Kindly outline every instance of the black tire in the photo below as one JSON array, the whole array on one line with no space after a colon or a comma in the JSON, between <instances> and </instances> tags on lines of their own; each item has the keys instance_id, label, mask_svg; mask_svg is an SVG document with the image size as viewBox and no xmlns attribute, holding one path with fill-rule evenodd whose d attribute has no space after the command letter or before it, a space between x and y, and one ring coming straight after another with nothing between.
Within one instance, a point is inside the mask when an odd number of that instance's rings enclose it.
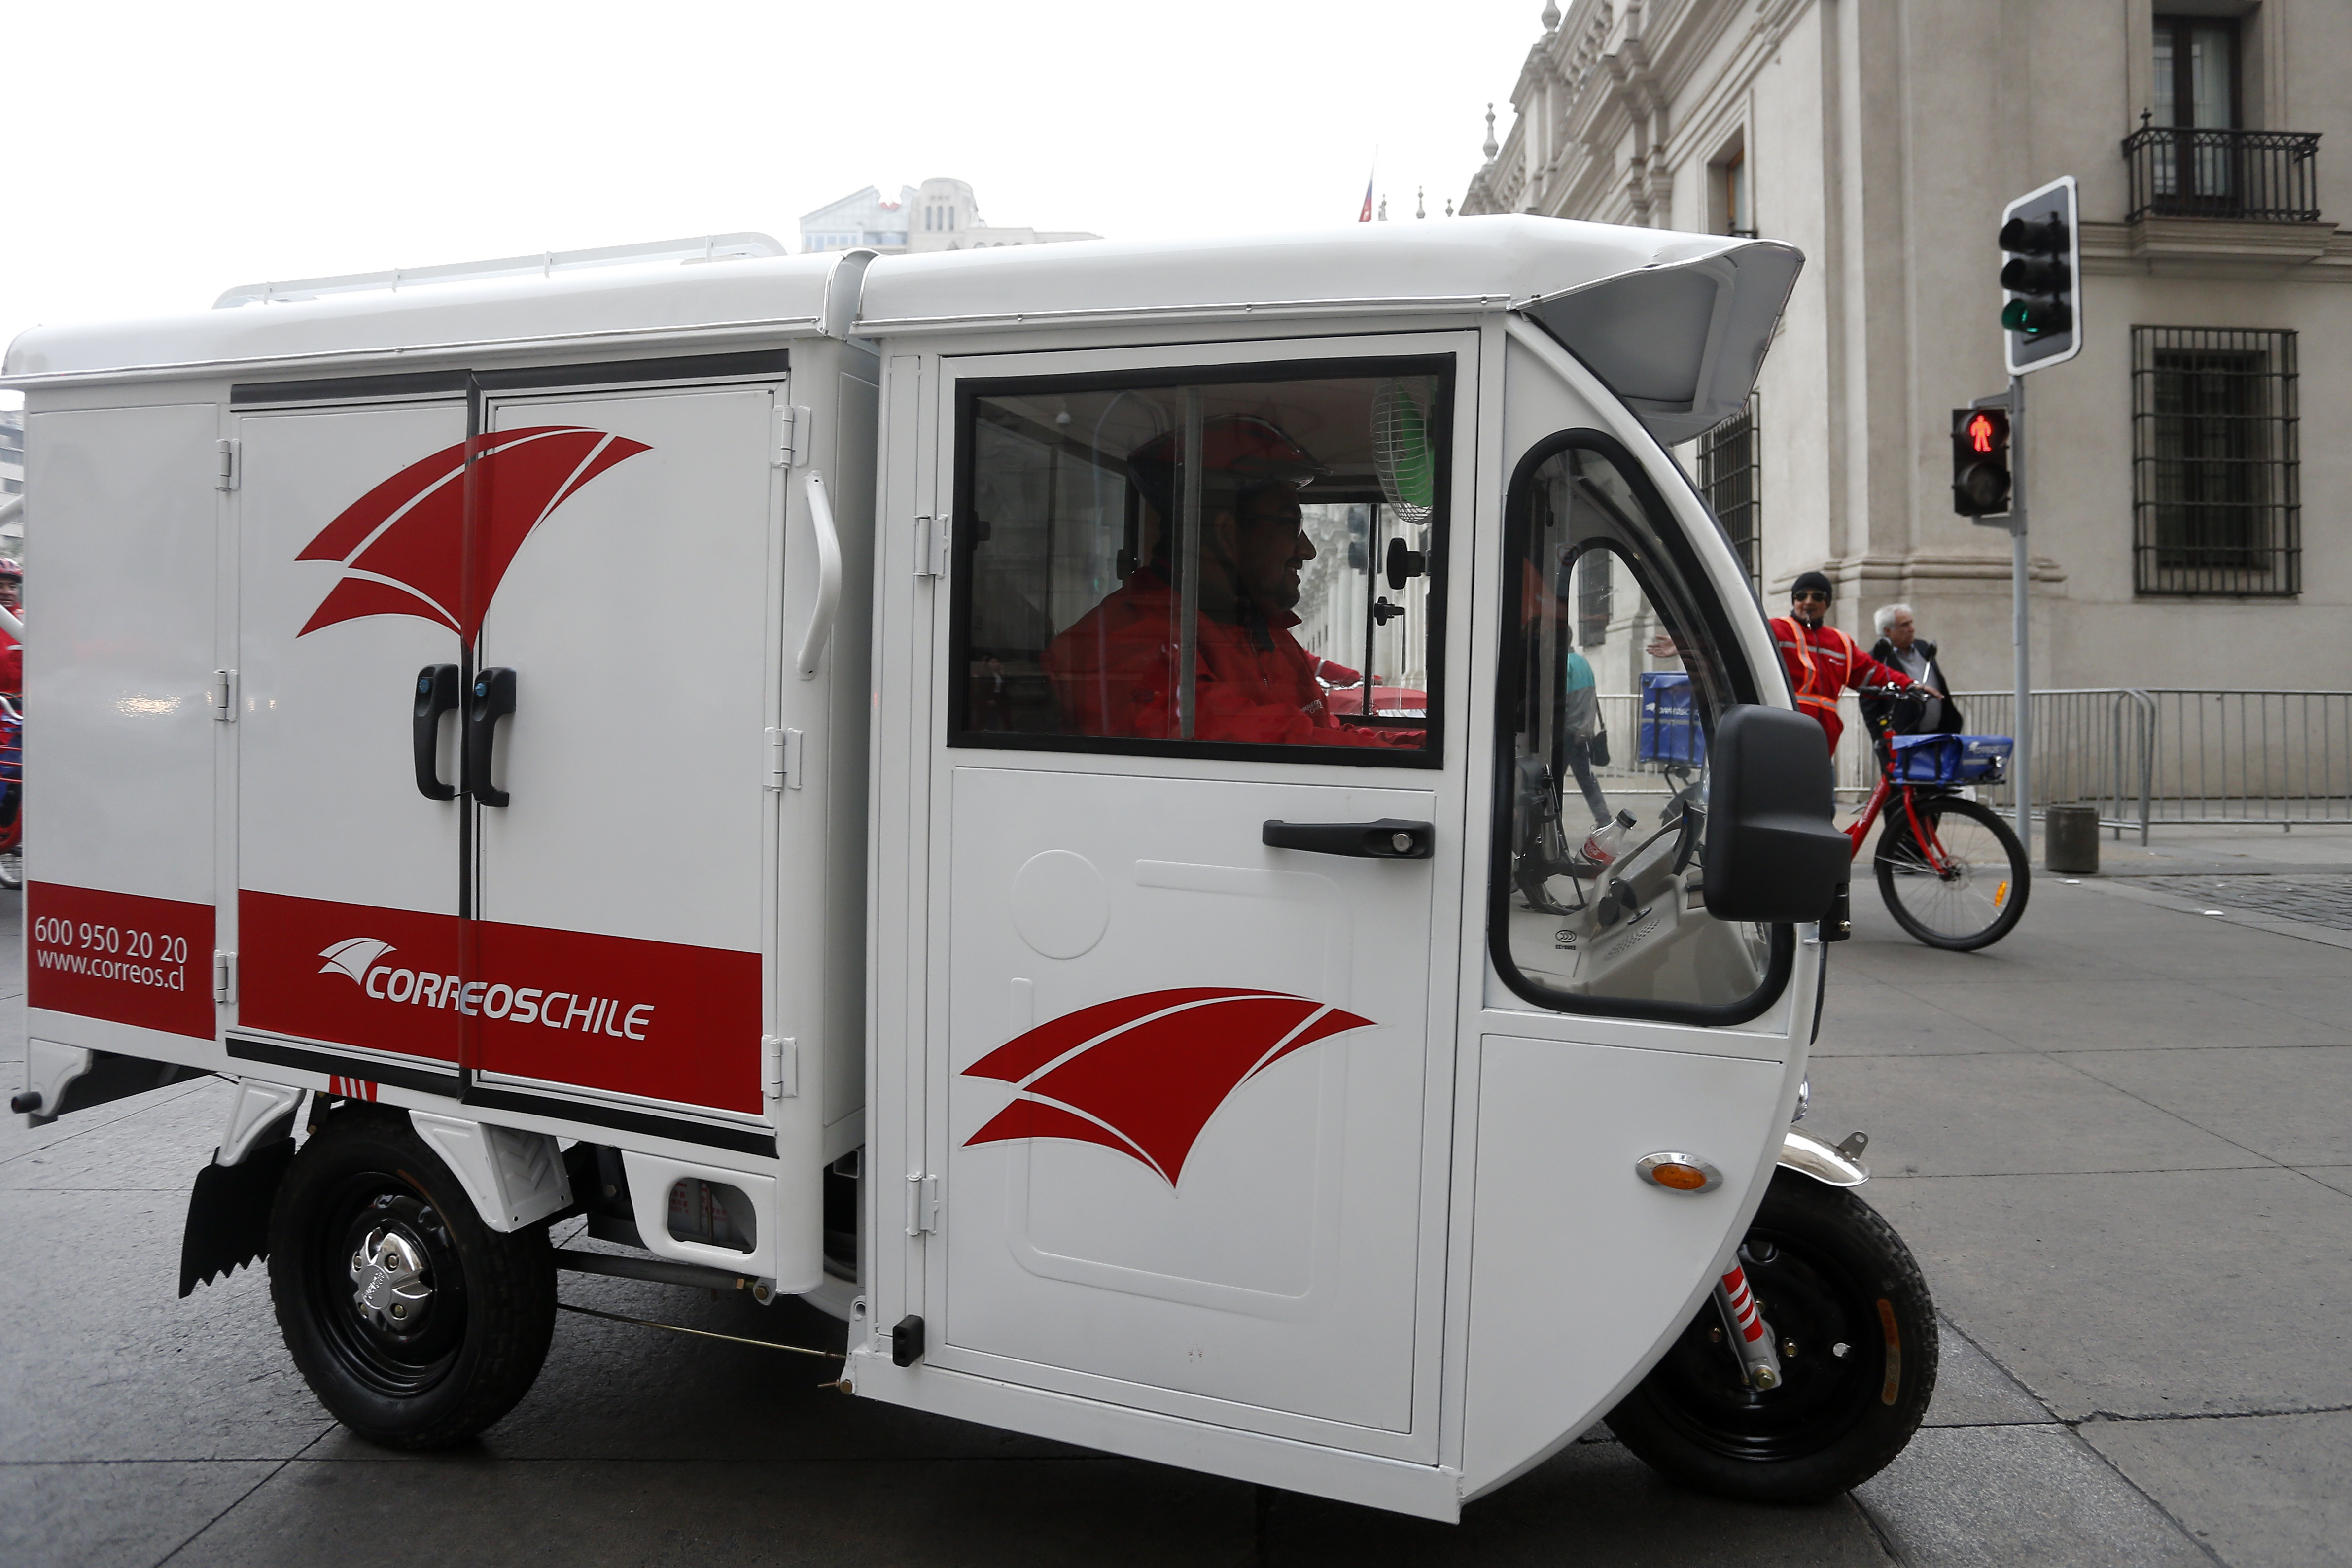
<instances>
[{"instance_id":1,"label":"black tire","mask_svg":"<svg viewBox=\"0 0 2352 1568\"><path fill-rule=\"evenodd\" d=\"M390 1448L421 1449L461 1444L505 1416L528 1391L542 1365L551 1337L556 1301L552 1252L544 1226L504 1235L488 1229L454 1175L398 1113L350 1105L330 1115L295 1157L278 1190L270 1218L268 1263L273 1303L287 1344L309 1385L332 1416L364 1439ZM373 1314L359 1302L355 1253L421 1265L397 1287L367 1272L382 1297Z\"/></svg>"},{"instance_id":2,"label":"black tire","mask_svg":"<svg viewBox=\"0 0 2352 1568\"><path fill-rule=\"evenodd\" d=\"M1783 1169L1775 1177L1739 1252L1752 1291L1781 1350L1782 1383L1767 1393L1751 1389L1710 1299L1647 1376L1606 1418L1625 1447L1667 1478L1694 1490L1753 1502L1810 1504L1849 1490L1878 1472L1906 1446L1926 1411L1937 1379L1939 1343L1932 1302L1917 1265L1894 1229L1855 1194Z\"/></svg>"},{"instance_id":3,"label":"black tire","mask_svg":"<svg viewBox=\"0 0 2352 1568\"><path fill-rule=\"evenodd\" d=\"M1958 951L1980 949L2004 937L2021 920L2030 895L2031 875L2026 852L2013 831L1986 806L1958 796L1917 795L1916 810L1936 832L1950 870L1938 873L1916 844L1898 794L1890 803L1873 861L1881 894L1892 916L1914 938L1935 947Z\"/></svg>"}]
</instances>

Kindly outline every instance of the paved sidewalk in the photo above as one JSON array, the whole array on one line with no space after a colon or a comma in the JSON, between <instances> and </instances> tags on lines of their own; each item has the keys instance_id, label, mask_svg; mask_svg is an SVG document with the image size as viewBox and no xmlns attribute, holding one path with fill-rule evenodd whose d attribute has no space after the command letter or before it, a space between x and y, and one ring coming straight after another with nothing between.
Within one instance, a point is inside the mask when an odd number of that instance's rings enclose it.
<instances>
[{"instance_id":1,"label":"paved sidewalk","mask_svg":"<svg viewBox=\"0 0 2352 1568\"><path fill-rule=\"evenodd\" d=\"M179 1086L27 1133L12 1118L0 1136L0 1563L25 1564L698 1563L1217 1563L1942 1564L2352 1563L2352 1144L2351 950L2132 896L2127 880L2039 878L2021 932L1985 955L1938 954L1901 938L1864 884L1855 940L1838 950L1809 1127L1872 1132L1870 1196L1911 1240L1947 1317L1943 1378L1928 1427L1897 1463L1854 1497L1814 1509L1748 1509L1671 1490L1609 1440L1588 1441L1443 1528L895 1411L820 1391L818 1363L565 1314L538 1388L476 1448L449 1456L396 1457L352 1441L323 1416L286 1358L256 1270L176 1301L176 1252L188 1182L216 1138L226 1091L212 1082ZM635 1282L566 1276L563 1299L731 1333L837 1344L838 1326L793 1302L773 1309ZM16 902L0 902L0 1078L18 1082Z\"/></svg>"}]
</instances>

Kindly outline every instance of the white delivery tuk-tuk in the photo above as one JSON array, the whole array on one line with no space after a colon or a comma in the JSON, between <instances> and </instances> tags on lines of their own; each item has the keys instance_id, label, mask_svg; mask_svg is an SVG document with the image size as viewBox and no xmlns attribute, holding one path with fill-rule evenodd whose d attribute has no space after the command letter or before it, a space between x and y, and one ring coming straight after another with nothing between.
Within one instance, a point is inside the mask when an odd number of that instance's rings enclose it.
<instances>
[{"instance_id":1,"label":"white delivery tuk-tuk","mask_svg":"<svg viewBox=\"0 0 2352 1568\"><path fill-rule=\"evenodd\" d=\"M203 316L25 333L5 368L26 397L26 517L39 542L27 684L29 1082L15 1108L47 1118L198 1072L236 1085L216 1155L194 1182L182 1291L263 1256L293 1356L327 1409L364 1437L412 1448L463 1440L524 1396L550 1344L559 1269L806 1296L848 1322L845 1388L860 1396L1227 1476L1444 1520L1601 1421L1670 1477L1739 1497L1819 1498L1875 1472L1918 1424L1937 1359L1928 1295L1900 1240L1857 1198L1859 1136L1834 1147L1793 1128L1847 870L1820 730L1792 709L1743 567L1666 450L1741 408L1801 259L1779 244L1500 216L1261 239L784 257L759 237L234 290ZM550 1226L580 1216L603 1249L554 1249Z\"/></svg>"}]
</instances>

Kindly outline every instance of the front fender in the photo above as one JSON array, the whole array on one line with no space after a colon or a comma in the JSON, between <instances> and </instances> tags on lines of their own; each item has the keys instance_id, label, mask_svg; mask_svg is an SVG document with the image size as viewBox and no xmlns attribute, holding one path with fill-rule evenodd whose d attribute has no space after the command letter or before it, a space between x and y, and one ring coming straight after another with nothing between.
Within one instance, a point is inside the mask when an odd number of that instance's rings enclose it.
<instances>
[{"instance_id":1,"label":"front fender","mask_svg":"<svg viewBox=\"0 0 2352 1568\"><path fill-rule=\"evenodd\" d=\"M1858 1186L1870 1179L1869 1168L1859 1160L1843 1154L1839 1148L1792 1125L1786 1131L1777 1162L1780 1166L1796 1171L1832 1187Z\"/></svg>"}]
</instances>

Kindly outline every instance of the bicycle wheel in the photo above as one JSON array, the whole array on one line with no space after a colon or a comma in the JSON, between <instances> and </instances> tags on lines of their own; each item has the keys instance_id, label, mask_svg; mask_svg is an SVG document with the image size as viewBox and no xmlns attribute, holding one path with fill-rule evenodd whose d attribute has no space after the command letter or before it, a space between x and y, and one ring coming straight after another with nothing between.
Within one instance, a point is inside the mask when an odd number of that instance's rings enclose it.
<instances>
[{"instance_id":1,"label":"bicycle wheel","mask_svg":"<svg viewBox=\"0 0 2352 1568\"><path fill-rule=\"evenodd\" d=\"M2025 851L2014 832L1985 805L1952 796L1920 797L1915 802L1922 828L1934 841L1936 853L1927 852L1916 841L1899 800L1891 808L1874 858L1876 879L1888 910L1907 933L1927 945L1951 950L1978 950L2005 936L2021 919L2030 894L2030 871Z\"/></svg>"}]
</instances>

